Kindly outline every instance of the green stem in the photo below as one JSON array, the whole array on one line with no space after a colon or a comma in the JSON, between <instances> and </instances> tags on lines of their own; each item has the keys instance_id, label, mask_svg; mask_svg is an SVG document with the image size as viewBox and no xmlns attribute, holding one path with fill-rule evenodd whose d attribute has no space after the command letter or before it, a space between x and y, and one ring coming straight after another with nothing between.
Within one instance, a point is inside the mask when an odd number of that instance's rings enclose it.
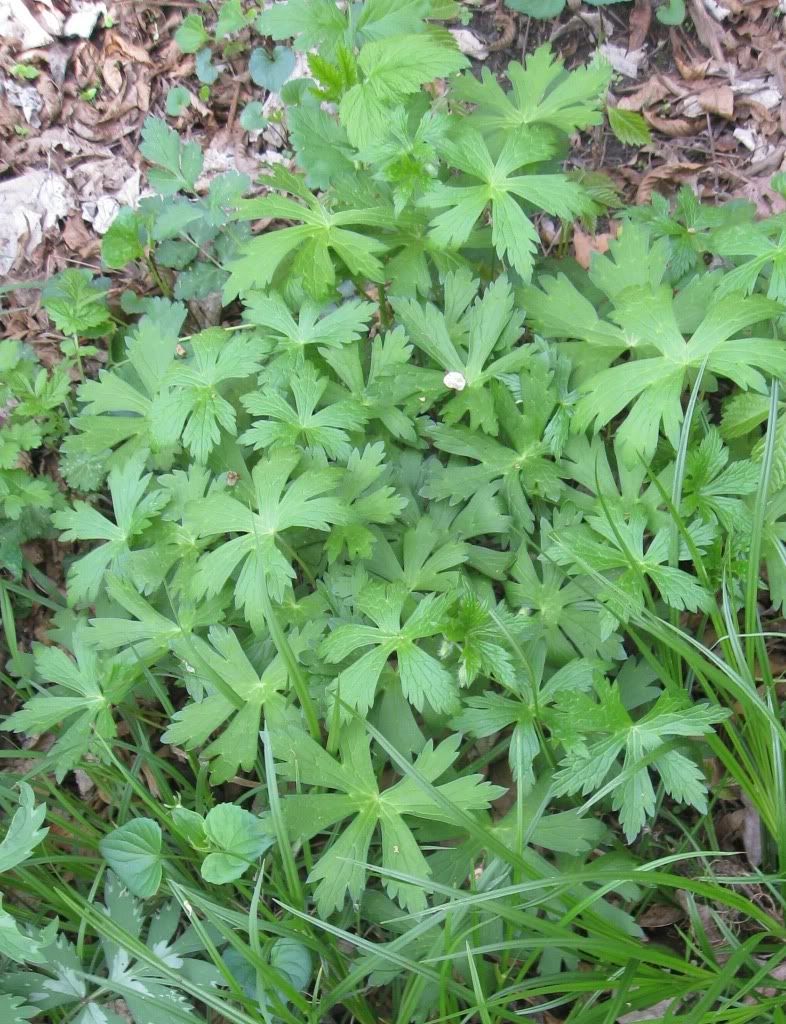
<instances>
[{"instance_id":1,"label":"green stem","mask_svg":"<svg viewBox=\"0 0 786 1024\"><path fill-rule=\"evenodd\" d=\"M317 742L321 742L319 723L315 708L308 690L308 683L275 612L267 589L266 580L260 590L263 611L274 646L284 662L306 718L311 735Z\"/></svg>"}]
</instances>

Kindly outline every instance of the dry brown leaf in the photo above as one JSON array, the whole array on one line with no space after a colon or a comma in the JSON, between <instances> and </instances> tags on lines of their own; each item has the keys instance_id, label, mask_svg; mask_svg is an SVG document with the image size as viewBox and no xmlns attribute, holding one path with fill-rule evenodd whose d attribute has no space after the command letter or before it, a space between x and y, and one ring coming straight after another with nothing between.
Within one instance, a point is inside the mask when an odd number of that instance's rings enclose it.
<instances>
[{"instance_id":1,"label":"dry brown leaf","mask_svg":"<svg viewBox=\"0 0 786 1024\"><path fill-rule=\"evenodd\" d=\"M641 48L648 34L652 18L651 0L636 0L629 18L629 26L630 32L628 44L629 49L634 51Z\"/></svg>"},{"instance_id":2,"label":"dry brown leaf","mask_svg":"<svg viewBox=\"0 0 786 1024\"><path fill-rule=\"evenodd\" d=\"M700 925L712 947L719 947L725 945L725 936L714 919L711 908L700 902L693 900L692 895L686 890L676 890L676 897L689 917L693 908L699 920Z\"/></svg>"},{"instance_id":3,"label":"dry brown leaf","mask_svg":"<svg viewBox=\"0 0 786 1024\"><path fill-rule=\"evenodd\" d=\"M663 182L670 182L678 184L683 184L695 178L697 172L703 170L705 165L699 163L685 162L662 165L652 169L645 174L638 185L635 200L636 204L643 204L648 202L657 185Z\"/></svg>"},{"instance_id":4,"label":"dry brown leaf","mask_svg":"<svg viewBox=\"0 0 786 1024\"><path fill-rule=\"evenodd\" d=\"M661 903L655 903L637 917L637 923L640 927L650 929L658 929L668 927L684 917L684 911L673 904Z\"/></svg>"},{"instance_id":5,"label":"dry brown leaf","mask_svg":"<svg viewBox=\"0 0 786 1024\"><path fill-rule=\"evenodd\" d=\"M673 59L682 78L690 82L704 78L707 73L711 62L711 58L700 58L683 38L682 33L675 29L670 30L670 39Z\"/></svg>"},{"instance_id":6,"label":"dry brown leaf","mask_svg":"<svg viewBox=\"0 0 786 1024\"><path fill-rule=\"evenodd\" d=\"M724 62L724 46L729 46L729 41L726 33L720 25L710 15L700 0L688 0L690 12L696 33L699 39L717 61Z\"/></svg>"},{"instance_id":7,"label":"dry brown leaf","mask_svg":"<svg viewBox=\"0 0 786 1024\"><path fill-rule=\"evenodd\" d=\"M617 1024L634 1024L641 1021L661 1021L666 1014L672 1009L674 1002L672 999L666 999L644 1010L638 1011L632 1011L617 1018Z\"/></svg>"},{"instance_id":8,"label":"dry brown leaf","mask_svg":"<svg viewBox=\"0 0 786 1024\"><path fill-rule=\"evenodd\" d=\"M114 53L138 63L147 64L151 64L151 57L146 49L131 42L116 31L111 30L106 33L104 44L104 50L108 56Z\"/></svg>"},{"instance_id":9,"label":"dry brown leaf","mask_svg":"<svg viewBox=\"0 0 786 1024\"><path fill-rule=\"evenodd\" d=\"M734 113L734 94L729 86L717 86L703 91L698 97L698 101L703 110L711 114L715 114L728 120L732 120Z\"/></svg>"},{"instance_id":10,"label":"dry brown leaf","mask_svg":"<svg viewBox=\"0 0 786 1024\"><path fill-rule=\"evenodd\" d=\"M661 101L666 97L673 94L671 86L666 76L656 75L651 78L637 91L621 98L616 106L624 110L639 111Z\"/></svg>"},{"instance_id":11,"label":"dry brown leaf","mask_svg":"<svg viewBox=\"0 0 786 1024\"><path fill-rule=\"evenodd\" d=\"M92 243L96 241L94 236L87 228L81 216L76 213L68 218L64 227L62 237L66 245L71 251L76 252L85 253Z\"/></svg>"},{"instance_id":12,"label":"dry brown leaf","mask_svg":"<svg viewBox=\"0 0 786 1024\"><path fill-rule=\"evenodd\" d=\"M671 138L683 138L693 136L702 130L704 126L700 121L677 117L672 118L662 117L646 110L642 112L645 119L652 128Z\"/></svg>"},{"instance_id":13,"label":"dry brown leaf","mask_svg":"<svg viewBox=\"0 0 786 1024\"><path fill-rule=\"evenodd\" d=\"M618 225L612 225L613 231L593 235L585 232L576 224L573 233L573 246L575 259L583 269L588 270L594 253L604 253L608 251L610 241L617 237Z\"/></svg>"},{"instance_id":14,"label":"dry brown leaf","mask_svg":"<svg viewBox=\"0 0 786 1024\"><path fill-rule=\"evenodd\" d=\"M106 60L102 67L102 77L104 82L115 96L119 93L123 85L123 78L119 60Z\"/></svg>"}]
</instances>

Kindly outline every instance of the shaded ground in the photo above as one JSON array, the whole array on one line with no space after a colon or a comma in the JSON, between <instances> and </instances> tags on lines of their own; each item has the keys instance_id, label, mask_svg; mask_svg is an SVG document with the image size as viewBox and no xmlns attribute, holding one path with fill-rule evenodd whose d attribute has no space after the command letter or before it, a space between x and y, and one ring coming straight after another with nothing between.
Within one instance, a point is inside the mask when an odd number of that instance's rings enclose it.
<instances>
[{"instance_id":1,"label":"shaded ground","mask_svg":"<svg viewBox=\"0 0 786 1024\"><path fill-rule=\"evenodd\" d=\"M207 147L206 170L216 172L236 166L252 175L272 150L280 152L286 140L278 129L248 134L237 119L246 102L261 101L269 109L277 100L250 82L242 33L237 57L223 61L226 69L208 89L196 76L194 57L182 54L172 38L188 9L205 9L196 3L172 5L146 0L108 4L70 0L0 0L0 259L0 275L28 282L73 264L100 270L99 241L120 205L136 201L144 185L138 146L141 126L148 113L164 115L167 92L176 85L188 89L192 100L184 115L169 121ZM472 18L460 41L476 60L497 73L547 39L571 65L587 60L599 46L619 71L610 102L642 114L652 129L652 143L639 148L621 145L605 125L578 143L574 162L610 174L629 201L646 202L653 190L668 192L686 182L707 198L753 198L764 214L783 203L768 185L786 155L786 51L779 0L688 0L688 17L680 28L669 28L656 19L653 0L597 8L571 1L561 18L540 22L509 10L501 3L466 3ZM4 296L3 334L45 343L48 324L37 306L36 291L16 291Z\"/></svg>"}]
</instances>

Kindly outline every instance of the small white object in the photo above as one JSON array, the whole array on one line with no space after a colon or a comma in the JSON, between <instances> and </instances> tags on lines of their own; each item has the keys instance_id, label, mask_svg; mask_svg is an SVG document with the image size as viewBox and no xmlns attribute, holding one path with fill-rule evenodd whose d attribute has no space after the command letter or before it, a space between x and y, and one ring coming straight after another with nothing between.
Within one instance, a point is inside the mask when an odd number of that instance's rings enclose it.
<instances>
[{"instance_id":1,"label":"small white object","mask_svg":"<svg viewBox=\"0 0 786 1024\"><path fill-rule=\"evenodd\" d=\"M606 43L599 47L599 52L611 65L613 69L623 76L634 79L638 77L639 67L646 55L643 48L635 50L627 50L623 47Z\"/></svg>"},{"instance_id":2,"label":"small white object","mask_svg":"<svg viewBox=\"0 0 786 1024\"><path fill-rule=\"evenodd\" d=\"M82 209L83 219L92 224L97 234L102 235L106 233L113 222L120 208L120 203L112 196L107 195L91 201L84 201Z\"/></svg>"},{"instance_id":3,"label":"small white object","mask_svg":"<svg viewBox=\"0 0 786 1024\"><path fill-rule=\"evenodd\" d=\"M466 379L461 371L447 371L443 378L443 382L446 387L452 390L459 391L463 391L466 386Z\"/></svg>"},{"instance_id":4,"label":"small white object","mask_svg":"<svg viewBox=\"0 0 786 1024\"><path fill-rule=\"evenodd\" d=\"M487 48L474 33L467 29L450 29L451 34L455 40L461 52L467 56L477 60L484 60L488 57L489 53Z\"/></svg>"},{"instance_id":5,"label":"small white object","mask_svg":"<svg viewBox=\"0 0 786 1024\"><path fill-rule=\"evenodd\" d=\"M707 11L717 22L721 23L730 16L731 12L730 10L716 0L703 0L704 6Z\"/></svg>"},{"instance_id":6,"label":"small white object","mask_svg":"<svg viewBox=\"0 0 786 1024\"><path fill-rule=\"evenodd\" d=\"M752 130L739 127L734 130L733 135L741 144L751 152L753 152L756 148L756 140L754 132Z\"/></svg>"},{"instance_id":7,"label":"small white object","mask_svg":"<svg viewBox=\"0 0 786 1024\"><path fill-rule=\"evenodd\" d=\"M67 19L64 25L62 34L67 37L77 37L89 40L101 15L106 15L107 11L105 3L77 3L73 12Z\"/></svg>"}]
</instances>

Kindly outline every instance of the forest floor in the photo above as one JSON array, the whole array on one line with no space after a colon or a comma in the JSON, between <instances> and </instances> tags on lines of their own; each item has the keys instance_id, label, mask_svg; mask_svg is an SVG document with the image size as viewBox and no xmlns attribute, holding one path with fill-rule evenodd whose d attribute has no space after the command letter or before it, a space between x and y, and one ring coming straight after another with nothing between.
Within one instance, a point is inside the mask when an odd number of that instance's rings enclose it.
<instances>
[{"instance_id":1,"label":"forest floor","mask_svg":"<svg viewBox=\"0 0 786 1024\"><path fill-rule=\"evenodd\" d=\"M100 270L99 241L121 204L134 203L145 187L138 141L147 114L164 114L168 92L175 86L189 91L192 101L174 126L206 148L206 174L234 168L254 175L274 150L279 159L287 138L274 127L251 134L240 125L239 113L248 101L263 101L268 110L278 99L251 83L241 46L234 75L220 75L212 87L198 77L194 57L182 54L173 37L186 11L201 5L143 0L107 4L90 0L0 0L0 277L29 283L72 265ZM687 17L679 28L660 24L653 0L598 7L569 2L560 17L540 22L497 4L466 3L470 22L460 33L460 43L476 64L502 75L509 60L520 59L546 40L573 66L586 61L599 48L617 71L610 103L641 113L652 129L652 142L640 147L622 146L604 123L583 139L578 151L585 169L608 173L627 202L647 203L654 190L667 194L688 183L705 199L752 198L764 214L779 210L784 202L768 185L786 159L786 47L780 0L688 0ZM33 289L6 293L2 333L45 346L48 326ZM580 261L595 242L577 233Z\"/></svg>"}]
</instances>

